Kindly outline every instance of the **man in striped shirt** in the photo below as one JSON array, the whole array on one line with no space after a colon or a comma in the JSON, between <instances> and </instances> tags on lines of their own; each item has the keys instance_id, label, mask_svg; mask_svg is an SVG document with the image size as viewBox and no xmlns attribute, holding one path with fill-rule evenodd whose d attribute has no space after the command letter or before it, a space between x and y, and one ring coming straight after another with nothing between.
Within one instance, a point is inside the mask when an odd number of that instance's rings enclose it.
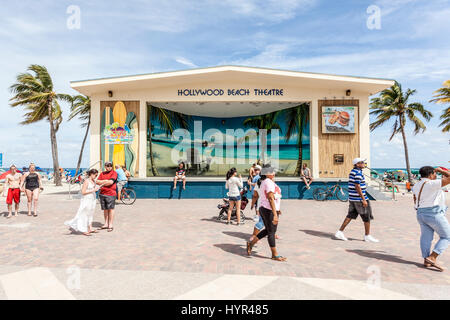
<instances>
[{"instance_id":1,"label":"man in striped shirt","mask_svg":"<svg viewBox=\"0 0 450 320\"><path fill-rule=\"evenodd\" d=\"M380 242L370 235L370 222L373 218L372 211L369 200L366 193L366 185L364 176L362 171L365 167L365 163L366 159L357 158L352 161L354 167L349 174L348 191L349 189L349 208L348 213L340 229L336 232L335 237L338 239L346 241L348 240L345 236L343 232L345 228L350 222L352 219L356 219L360 215L364 223L365 231L364 241L369 242Z\"/></svg>"}]
</instances>

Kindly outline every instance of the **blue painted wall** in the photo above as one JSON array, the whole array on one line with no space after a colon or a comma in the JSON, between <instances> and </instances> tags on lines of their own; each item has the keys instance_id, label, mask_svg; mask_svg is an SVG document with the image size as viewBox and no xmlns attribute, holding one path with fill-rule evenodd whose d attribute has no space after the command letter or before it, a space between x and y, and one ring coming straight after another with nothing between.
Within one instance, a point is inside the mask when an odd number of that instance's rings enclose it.
<instances>
[{"instance_id":1,"label":"blue painted wall","mask_svg":"<svg viewBox=\"0 0 450 320\"><path fill-rule=\"evenodd\" d=\"M220 199L226 196L225 181L222 182L218 181L188 181L186 184L186 190L183 190L181 182L177 184L177 189L173 190L173 182L149 181L130 181L129 186L134 188L138 198L150 198L154 199L158 198L171 199ZM303 182L289 181L279 181L277 183L281 189L282 193L282 199L312 199L312 193L315 188L334 185L335 182L312 182L311 189L307 190ZM346 181L339 184L344 187L348 187ZM372 201L373 199L369 193L369 197Z\"/></svg>"}]
</instances>

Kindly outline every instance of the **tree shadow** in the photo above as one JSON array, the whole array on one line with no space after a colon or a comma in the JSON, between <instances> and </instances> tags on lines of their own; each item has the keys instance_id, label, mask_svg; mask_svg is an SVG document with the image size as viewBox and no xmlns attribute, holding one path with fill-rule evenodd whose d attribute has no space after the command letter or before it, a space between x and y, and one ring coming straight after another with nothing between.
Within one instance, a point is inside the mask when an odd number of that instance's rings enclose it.
<instances>
[{"instance_id":1,"label":"tree shadow","mask_svg":"<svg viewBox=\"0 0 450 320\"><path fill-rule=\"evenodd\" d=\"M257 251L252 251L251 257L247 255L246 247L244 245L230 244L214 244L214 246L221 249L226 252L230 253L243 257L248 258L255 257L265 259L271 259L268 257L257 254Z\"/></svg>"},{"instance_id":2,"label":"tree shadow","mask_svg":"<svg viewBox=\"0 0 450 320\"><path fill-rule=\"evenodd\" d=\"M422 264L415 262L402 259L400 256L391 255L389 254L385 254L384 251L372 250L349 249L348 249L346 251L348 252L357 254L363 257L391 262L402 264L410 265L414 265L418 267L423 268L423 264Z\"/></svg>"},{"instance_id":3,"label":"tree shadow","mask_svg":"<svg viewBox=\"0 0 450 320\"><path fill-rule=\"evenodd\" d=\"M302 230L300 229L299 231L306 233L306 234L318 237L332 239L330 240L343 241L341 240L336 238L334 234L320 231L312 230ZM348 238L348 240L355 241L363 241L362 239Z\"/></svg>"}]
</instances>

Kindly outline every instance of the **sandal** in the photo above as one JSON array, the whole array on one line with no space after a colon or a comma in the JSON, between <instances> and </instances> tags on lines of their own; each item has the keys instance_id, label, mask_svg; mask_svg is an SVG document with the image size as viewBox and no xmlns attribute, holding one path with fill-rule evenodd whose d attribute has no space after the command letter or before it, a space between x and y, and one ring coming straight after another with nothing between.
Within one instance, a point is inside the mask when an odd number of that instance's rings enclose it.
<instances>
[{"instance_id":1,"label":"sandal","mask_svg":"<svg viewBox=\"0 0 450 320\"><path fill-rule=\"evenodd\" d=\"M444 270L444 268L440 266L428 258L425 258L425 262L431 265L431 267L435 267L436 268L440 271L443 272Z\"/></svg>"},{"instance_id":2,"label":"sandal","mask_svg":"<svg viewBox=\"0 0 450 320\"><path fill-rule=\"evenodd\" d=\"M280 261L284 261L288 260L284 257L279 255L277 256L272 256L271 260L272 259L273 260Z\"/></svg>"},{"instance_id":3,"label":"sandal","mask_svg":"<svg viewBox=\"0 0 450 320\"><path fill-rule=\"evenodd\" d=\"M108 230L106 231L111 232L115 229L113 228L107 228Z\"/></svg>"},{"instance_id":4,"label":"sandal","mask_svg":"<svg viewBox=\"0 0 450 320\"><path fill-rule=\"evenodd\" d=\"M102 227L96 229L99 230L109 229L109 227L102 226Z\"/></svg>"},{"instance_id":5,"label":"sandal","mask_svg":"<svg viewBox=\"0 0 450 320\"><path fill-rule=\"evenodd\" d=\"M93 236L89 233L81 233L85 236Z\"/></svg>"},{"instance_id":6,"label":"sandal","mask_svg":"<svg viewBox=\"0 0 450 320\"><path fill-rule=\"evenodd\" d=\"M98 230L93 230L88 233L99 233Z\"/></svg>"},{"instance_id":7,"label":"sandal","mask_svg":"<svg viewBox=\"0 0 450 320\"><path fill-rule=\"evenodd\" d=\"M252 247L251 243L249 242L247 242L247 254L250 256L251 255Z\"/></svg>"}]
</instances>

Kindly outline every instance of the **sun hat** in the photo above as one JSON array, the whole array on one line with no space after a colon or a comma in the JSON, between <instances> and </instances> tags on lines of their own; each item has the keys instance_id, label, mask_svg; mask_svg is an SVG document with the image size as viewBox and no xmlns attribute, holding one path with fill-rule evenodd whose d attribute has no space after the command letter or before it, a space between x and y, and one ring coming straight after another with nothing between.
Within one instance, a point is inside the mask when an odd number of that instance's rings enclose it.
<instances>
[{"instance_id":1,"label":"sun hat","mask_svg":"<svg viewBox=\"0 0 450 320\"><path fill-rule=\"evenodd\" d=\"M364 162L368 159L364 158L355 158L355 160L354 158L352 162L353 164L354 165L355 165L360 162Z\"/></svg>"}]
</instances>

